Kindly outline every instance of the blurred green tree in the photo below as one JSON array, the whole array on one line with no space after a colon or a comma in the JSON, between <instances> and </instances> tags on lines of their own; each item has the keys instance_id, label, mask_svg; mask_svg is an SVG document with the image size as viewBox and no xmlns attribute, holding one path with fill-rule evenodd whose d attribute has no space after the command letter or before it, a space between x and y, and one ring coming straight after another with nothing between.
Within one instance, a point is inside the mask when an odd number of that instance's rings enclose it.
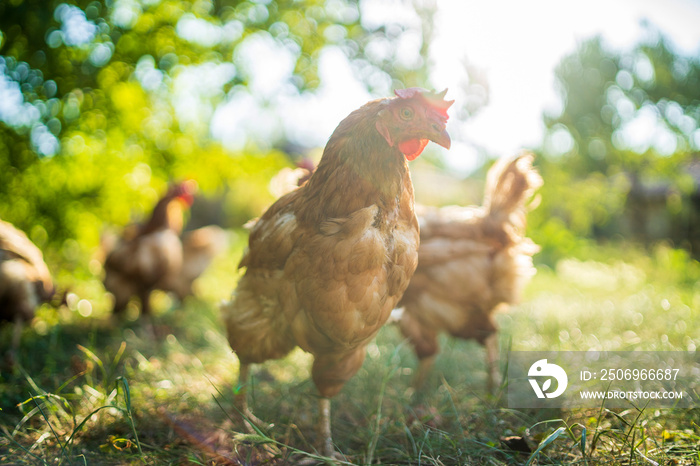
<instances>
[{"instance_id":1,"label":"blurred green tree","mask_svg":"<svg viewBox=\"0 0 700 466\"><path fill-rule=\"evenodd\" d=\"M272 175L289 161L282 152L272 149L283 144L260 144L251 139L241 150L228 150L211 136L210 121L217 106L235 92L258 93L249 57L260 41L275 53L258 59L292 63L285 85L298 93L311 92L319 86L318 64L321 51L331 46L343 51L368 90L386 92L391 86L427 86L427 50L431 37L433 2L408 4L418 21L408 25L390 21L364 22L359 2L351 0L14 0L0 3L0 217L27 231L31 238L68 268L81 268L89 251L97 245L104 225L121 225L148 212L170 179L195 178L203 192L224 197L228 227L238 226L258 213L273 200L266 186ZM403 38L420 40L418 55L407 61L400 49Z\"/></svg>"},{"instance_id":2,"label":"blurred green tree","mask_svg":"<svg viewBox=\"0 0 700 466\"><path fill-rule=\"evenodd\" d=\"M692 237L700 234L696 202L699 176L697 155L700 143L700 59L680 54L664 36L648 27L648 39L627 51L616 51L606 48L600 36L582 43L576 51L561 61L555 73L562 97L561 113L554 115L544 115L547 131L542 148L542 170L547 181L543 189L543 206L532 214L541 228L539 239L545 243L556 238L564 238L563 244L571 244L563 230L568 229L574 236L611 238L621 234L627 238L649 241L665 238L697 250L700 244L693 245Z\"/></svg>"}]
</instances>

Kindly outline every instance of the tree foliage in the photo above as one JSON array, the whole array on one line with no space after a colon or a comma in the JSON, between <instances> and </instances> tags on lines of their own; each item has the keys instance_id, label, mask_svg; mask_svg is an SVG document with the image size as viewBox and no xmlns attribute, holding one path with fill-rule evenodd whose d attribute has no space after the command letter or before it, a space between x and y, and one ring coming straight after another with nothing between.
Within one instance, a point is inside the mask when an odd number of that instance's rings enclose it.
<instances>
[{"instance_id":1,"label":"tree foliage","mask_svg":"<svg viewBox=\"0 0 700 466\"><path fill-rule=\"evenodd\" d=\"M666 37L650 30L648 39L629 50L617 51L607 48L600 36L583 42L574 53L564 58L557 67L556 76L562 96L562 109L558 115L545 115L547 134L543 143L542 169L548 182L543 189L543 209L534 215L551 230L558 223L571 229L574 235L589 237L613 237L621 233L627 237L645 240L669 238L687 246L697 218L693 212L693 197L697 187L697 173L693 176L700 140L700 59L680 54ZM665 228L658 227L658 222L667 223Z\"/></svg>"},{"instance_id":2,"label":"tree foliage","mask_svg":"<svg viewBox=\"0 0 700 466\"><path fill-rule=\"evenodd\" d=\"M84 253L97 245L104 225L121 225L146 214L171 179L194 178L204 193L224 197L229 228L239 225L258 214L272 200L266 185L273 174L288 162L285 154L250 141L243 150L231 151L212 138L209 125L216 108L234 93L257 93L256 76L250 58L255 43L262 43L292 65L284 85L298 93L313 92L319 85L318 63L321 51L330 46L342 50L370 91L383 83L426 86L427 62L420 56L412 62L397 60L399 43L404 35L418 35L428 49L430 7L422 12L427 20L411 27L392 23L365 25L359 3L352 0L75 0L13 0L0 3L0 217L27 231L36 243L62 252L60 260L78 265L74 244Z\"/></svg>"}]
</instances>

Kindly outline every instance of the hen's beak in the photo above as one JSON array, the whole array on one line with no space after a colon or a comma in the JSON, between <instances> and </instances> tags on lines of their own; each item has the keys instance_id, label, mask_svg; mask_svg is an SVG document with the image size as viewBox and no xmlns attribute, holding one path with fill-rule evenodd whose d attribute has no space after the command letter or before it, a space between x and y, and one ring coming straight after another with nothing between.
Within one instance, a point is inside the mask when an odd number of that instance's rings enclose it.
<instances>
[{"instance_id":1,"label":"hen's beak","mask_svg":"<svg viewBox=\"0 0 700 466\"><path fill-rule=\"evenodd\" d=\"M451 139L446 130L446 123L449 118L447 111L453 104L455 100L445 101L444 98L448 90L446 89L440 93L434 95L429 98L429 107L427 111L427 115L431 131L430 140L448 149L451 147Z\"/></svg>"},{"instance_id":2,"label":"hen's beak","mask_svg":"<svg viewBox=\"0 0 700 466\"><path fill-rule=\"evenodd\" d=\"M451 144L451 139L448 133L444 124L434 123L432 125L432 130L429 139L443 147L450 150Z\"/></svg>"}]
</instances>

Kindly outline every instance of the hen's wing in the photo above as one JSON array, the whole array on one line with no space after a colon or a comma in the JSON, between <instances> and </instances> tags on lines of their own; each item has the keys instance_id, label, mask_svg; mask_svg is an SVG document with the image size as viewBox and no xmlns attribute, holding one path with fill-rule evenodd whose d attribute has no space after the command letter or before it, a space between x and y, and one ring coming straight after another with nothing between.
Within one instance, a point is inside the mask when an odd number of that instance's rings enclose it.
<instances>
[{"instance_id":1,"label":"hen's wing","mask_svg":"<svg viewBox=\"0 0 700 466\"><path fill-rule=\"evenodd\" d=\"M356 348L373 336L387 318L415 267L415 236L415 229L405 233L401 225L389 240L373 225L379 208L375 205L362 208L343 218L328 219L317 227L300 225L294 211L294 203L302 197L303 187L280 199L252 227L248 248L240 264L248 269L236 287L234 300L224 307L231 345L244 362L258 362L283 356L296 345L314 354L325 352L337 353Z\"/></svg>"},{"instance_id":2,"label":"hen's wing","mask_svg":"<svg viewBox=\"0 0 700 466\"><path fill-rule=\"evenodd\" d=\"M294 191L281 198L268 209L263 216L247 226L250 230L249 244L239 264L239 268L247 267L246 273L240 278L231 301L222 306L229 342L243 364L259 362L281 357L288 353L295 345L288 323L281 310L284 293L291 294L291 288L288 281L284 279L284 267L295 244L301 235L293 210L293 201L299 196L299 191ZM294 307L293 296L289 295L286 306Z\"/></svg>"},{"instance_id":3,"label":"hen's wing","mask_svg":"<svg viewBox=\"0 0 700 466\"><path fill-rule=\"evenodd\" d=\"M249 271L257 269L272 271L277 270L282 270L301 232L297 227L296 218L294 214L294 203L302 191L297 190L287 194L279 199L267 210L263 216L247 226L250 230L249 243L238 268L247 267Z\"/></svg>"},{"instance_id":4,"label":"hen's wing","mask_svg":"<svg viewBox=\"0 0 700 466\"><path fill-rule=\"evenodd\" d=\"M180 300L193 293L192 287L193 283L209 266L216 256L222 252L228 246L228 238L226 232L218 226L212 225L193 230L185 233L182 238L182 268L171 268L156 286L156 288L175 293Z\"/></svg>"},{"instance_id":5,"label":"hen's wing","mask_svg":"<svg viewBox=\"0 0 700 466\"><path fill-rule=\"evenodd\" d=\"M314 353L346 350L354 348L373 336L386 319L398 292L397 288L400 272L387 257L390 253L379 230L372 226L378 207L374 205L356 211L346 218L327 220L321 224L320 232L308 236L291 254L285 268L285 277L295 277L293 291L297 298L300 312L292 315L293 329L299 346Z\"/></svg>"},{"instance_id":6,"label":"hen's wing","mask_svg":"<svg viewBox=\"0 0 700 466\"><path fill-rule=\"evenodd\" d=\"M147 287L153 285L169 271L173 270L180 271L182 264L182 244L177 234L173 230L166 229L134 238L130 240L120 240L106 258L105 269L109 273L116 274L133 281L140 285Z\"/></svg>"}]
</instances>

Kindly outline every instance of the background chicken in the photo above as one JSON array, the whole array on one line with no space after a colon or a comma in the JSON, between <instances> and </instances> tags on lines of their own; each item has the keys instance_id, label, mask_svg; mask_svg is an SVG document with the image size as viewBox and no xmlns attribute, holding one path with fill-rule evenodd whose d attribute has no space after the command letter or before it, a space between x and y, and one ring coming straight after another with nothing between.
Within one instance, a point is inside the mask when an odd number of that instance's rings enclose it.
<instances>
[{"instance_id":1,"label":"background chicken","mask_svg":"<svg viewBox=\"0 0 700 466\"><path fill-rule=\"evenodd\" d=\"M223 307L230 344L240 360L238 407L248 419L255 420L247 406L245 390L250 364L281 357L297 346L313 354L312 378L320 393L319 426L322 453L330 456L333 452L330 428L330 400L361 367L365 354L365 345L376 335L403 293L416 266L419 235L414 209L413 188L406 160L417 158L430 140L448 148L451 142L445 128L449 103L443 100L444 93L437 95L416 88L396 91L397 97L373 101L353 112L340 123L327 144L317 169L305 184L281 198L267 210L252 228L248 248L239 266L248 268L239 282L232 301Z\"/></svg>"},{"instance_id":2,"label":"background chicken","mask_svg":"<svg viewBox=\"0 0 700 466\"><path fill-rule=\"evenodd\" d=\"M182 267L178 270L174 268L156 285L157 289L174 293L182 301L185 297L193 294L193 283L209 266L215 257L222 253L228 247L228 235L223 229L215 225L211 225L185 232L182 236Z\"/></svg>"},{"instance_id":3,"label":"background chicken","mask_svg":"<svg viewBox=\"0 0 700 466\"><path fill-rule=\"evenodd\" d=\"M305 183L311 176L316 167L311 159L305 157L296 163L296 168L286 167L282 169L270 180L269 187L269 192L276 197L280 197L290 192Z\"/></svg>"},{"instance_id":4,"label":"background chicken","mask_svg":"<svg viewBox=\"0 0 700 466\"><path fill-rule=\"evenodd\" d=\"M486 347L488 378L488 389L492 391L498 379L496 324L492 316L498 307L516 302L525 284L535 272L531 258L539 249L525 234L526 218L534 191L542 185L542 179L532 166L533 156L528 153L511 160L501 158L488 172L483 206L435 208L416 206L420 224L420 245L418 267L399 305L404 308L400 316L400 329L413 345L420 362L415 382L417 386L422 385L438 351L438 334L443 331L461 339L474 339Z\"/></svg>"},{"instance_id":5,"label":"background chicken","mask_svg":"<svg viewBox=\"0 0 700 466\"><path fill-rule=\"evenodd\" d=\"M9 223L0 220L0 321L9 321L15 323L9 356L13 359L19 346L23 322L30 321L34 316L35 310L41 303L49 301L54 293L54 288L49 270L44 261L42 253L27 237L24 233L17 229Z\"/></svg>"},{"instance_id":6,"label":"background chicken","mask_svg":"<svg viewBox=\"0 0 700 466\"><path fill-rule=\"evenodd\" d=\"M183 258L183 247L179 236L183 226L183 210L192 205L195 186L191 181L173 185L156 205L149 220L143 224L128 227L121 238L113 245L104 245L108 252L104 264L105 275L103 284L107 290L114 295L114 313L122 313L132 296L137 296L141 299L142 314L146 315L150 313L149 298L152 291L169 276L177 276L182 272Z\"/></svg>"}]
</instances>

